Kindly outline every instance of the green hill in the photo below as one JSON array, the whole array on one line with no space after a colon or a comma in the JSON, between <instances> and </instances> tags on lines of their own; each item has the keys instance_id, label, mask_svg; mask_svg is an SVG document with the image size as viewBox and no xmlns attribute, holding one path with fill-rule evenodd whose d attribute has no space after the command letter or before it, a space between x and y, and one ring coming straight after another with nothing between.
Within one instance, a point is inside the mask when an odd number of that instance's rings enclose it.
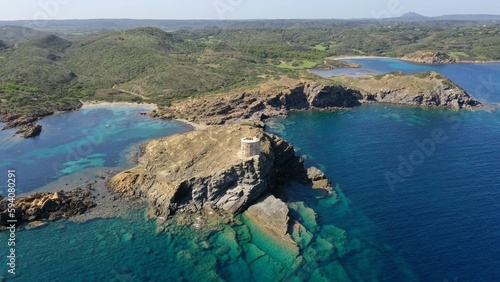
<instances>
[{"instance_id":1,"label":"green hill","mask_svg":"<svg viewBox=\"0 0 500 282\"><path fill-rule=\"evenodd\" d=\"M176 35L154 28L141 28L133 30L119 31L86 36L70 41L54 35L45 35L21 40L11 45L3 44L0 53L0 110L29 115L35 108L50 111L63 109L70 105L76 105L79 99L93 99L131 101L147 100L154 103L167 104L176 99L217 91L223 91L259 81L258 75L264 72L271 73L272 66L256 61L253 56L229 48L223 44L208 42L197 42L180 38Z\"/></svg>"},{"instance_id":2,"label":"green hill","mask_svg":"<svg viewBox=\"0 0 500 282\"><path fill-rule=\"evenodd\" d=\"M22 39L30 38L34 37L41 36L46 33L27 27L25 27L8 25L6 26L1 26L0 29L0 40L4 41L5 42L13 42L18 41Z\"/></svg>"}]
</instances>

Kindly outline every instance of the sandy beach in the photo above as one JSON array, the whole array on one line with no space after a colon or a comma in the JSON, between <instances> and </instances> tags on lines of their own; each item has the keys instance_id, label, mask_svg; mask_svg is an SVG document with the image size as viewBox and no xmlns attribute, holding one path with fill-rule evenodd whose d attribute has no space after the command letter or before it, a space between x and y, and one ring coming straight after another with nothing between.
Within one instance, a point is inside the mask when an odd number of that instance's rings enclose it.
<instances>
[{"instance_id":1,"label":"sandy beach","mask_svg":"<svg viewBox=\"0 0 500 282\"><path fill-rule=\"evenodd\" d=\"M400 59L398 58L387 57L377 56L336 56L334 57L329 57L325 59L329 59L336 60L355 59L366 59L370 58L387 59Z\"/></svg>"},{"instance_id":2,"label":"sandy beach","mask_svg":"<svg viewBox=\"0 0 500 282\"><path fill-rule=\"evenodd\" d=\"M81 101L83 105L80 109L85 109L97 107L119 106L141 106L149 108L152 110L156 109L159 107L155 104L149 103L142 103L122 102L116 102L96 101Z\"/></svg>"},{"instance_id":3,"label":"sandy beach","mask_svg":"<svg viewBox=\"0 0 500 282\"><path fill-rule=\"evenodd\" d=\"M188 125L192 127L196 130L201 130L205 129L209 127L209 125L204 124L200 124L188 121L189 120L181 119L174 119L174 120Z\"/></svg>"},{"instance_id":4,"label":"sandy beach","mask_svg":"<svg viewBox=\"0 0 500 282\"><path fill-rule=\"evenodd\" d=\"M151 111L156 109L159 107L155 104L149 103L142 103L120 102L115 102L95 101L81 101L83 105L80 109L87 109L99 107L120 106L142 106L146 107ZM183 119L173 119L176 121L183 123L192 127L196 130L201 130L206 128L209 126L205 125L196 123Z\"/></svg>"}]
</instances>

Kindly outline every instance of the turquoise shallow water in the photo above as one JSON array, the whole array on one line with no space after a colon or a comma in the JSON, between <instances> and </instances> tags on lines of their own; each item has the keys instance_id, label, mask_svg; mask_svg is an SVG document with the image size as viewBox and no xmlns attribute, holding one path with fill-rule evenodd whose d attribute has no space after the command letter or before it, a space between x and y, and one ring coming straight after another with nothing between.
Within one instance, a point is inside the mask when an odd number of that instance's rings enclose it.
<instances>
[{"instance_id":1,"label":"turquoise shallow water","mask_svg":"<svg viewBox=\"0 0 500 282\"><path fill-rule=\"evenodd\" d=\"M169 122L151 119L140 114L148 111L148 108L139 106L115 106L111 107L95 107L45 118L40 123L43 127L43 134L33 139L23 140L18 137L12 137L14 130L0 131L0 173L9 169L16 169L18 176L18 193L27 193L47 184L61 177L76 173L87 168L106 167L123 167L128 165L126 154L135 146L147 140L177 133L187 132L192 128L177 122Z\"/></svg>"},{"instance_id":2,"label":"turquoise shallow water","mask_svg":"<svg viewBox=\"0 0 500 282\"><path fill-rule=\"evenodd\" d=\"M339 200L331 197L324 198L307 187L299 185L290 186L291 208L304 227L300 234L293 232L303 250L299 256L295 255L292 247L267 235L246 216L238 216L234 224L210 226L211 216L206 214L196 221L202 228L197 230L191 222L182 226L171 223L167 232L158 232L155 222L145 217L142 212L133 211L124 219L100 219L81 224L66 222L57 222L41 229L17 232L17 273L14 277L3 274L11 281L108 281L328 281L380 281L390 279L397 281L417 281L410 266L389 246L381 242L379 231L368 218L350 207L348 200L339 195ZM0 241L6 241L8 235L1 232ZM339 223L348 230L333 226Z\"/></svg>"}]
</instances>

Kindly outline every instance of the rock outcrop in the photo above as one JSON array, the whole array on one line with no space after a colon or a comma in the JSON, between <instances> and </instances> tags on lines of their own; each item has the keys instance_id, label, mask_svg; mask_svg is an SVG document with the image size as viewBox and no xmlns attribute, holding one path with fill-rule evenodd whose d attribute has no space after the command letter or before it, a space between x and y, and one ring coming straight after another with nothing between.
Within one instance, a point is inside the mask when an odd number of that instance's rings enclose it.
<instances>
[{"instance_id":1,"label":"rock outcrop","mask_svg":"<svg viewBox=\"0 0 500 282\"><path fill-rule=\"evenodd\" d=\"M12 129L13 128L17 128L16 134L23 134L23 137L26 138L34 137L40 134L42 129L42 126L35 123L42 117L36 117L34 116L30 117L22 115L16 114L0 114L0 122L5 122L7 123L2 130Z\"/></svg>"},{"instance_id":2,"label":"rock outcrop","mask_svg":"<svg viewBox=\"0 0 500 282\"><path fill-rule=\"evenodd\" d=\"M422 64L447 64L456 63L457 61L446 53L442 52L416 52L416 53L409 55L403 57L402 59L408 61L414 62Z\"/></svg>"},{"instance_id":3,"label":"rock outcrop","mask_svg":"<svg viewBox=\"0 0 500 282\"><path fill-rule=\"evenodd\" d=\"M42 130L42 126L36 123L47 116L53 115L54 111L43 109L34 109L28 113L21 113L15 109L6 109L4 106L4 110L0 110L0 122L7 124L1 129L4 130L16 128L17 130L15 134L22 134L24 138L34 137L40 134ZM76 110L82 107L83 103L79 102L77 103L69 104L69 103L62 106L58 106L57 110L61 112L67 112ZM6 103L6 100L0 99L0 103Z\"/></svg>"},{"instance_id":4,"label":"rock outcrop","mask_svg":"<svg viewBox=\"0 0 500 282\"><path fill-rule=\"evenodd\" d=\"M302 82L290 88L285 89L269 95L259 92L256 93L246 92L242 94L237 94L206 99L193 99L181 102L170 107L156 110L151 113L151 116L158 118L173 119L181 119L201 124L212 125L219 125L234 122L238 122L246 120L260 121L268 117L283 116L290 110L323 109L327 108L332 109L359 106L363 97L359 91L347 88L343 86L328 86L318 85Z\"/></svg>"},{"instance_id":5,"label":"rock outcrop","mask_svg":"<svg viewBox=\"0 0 500 282\"><path fill-rule=\"evenodd\" d=\"M407 75L400 72L391 73L357 80L348 81L351 83L361 84L364 103L383 103L427 107L449 108L458 110L463 109L470 109L481 106L481 103L475 99L464 90L447 78L441 74L436 72L426 72Z\"/></svg>"},{"instance_id":6,"label":"rock outcrop","mask_svg":"<svg viewBox=\"0 0 500 282\"><path fill-rule=\"evenodd\" d=\"M312 184L312 188L318 190L316 191L320 191L322 196L324 197L335 196L335 192L332 186L332 183L330 179L326 177L326 175L319 169L315 167L309 167L307 170L307 175L309 179Z\"/></svg>"},{"instance_id":7,"label":"rock outcrop","mask_svg":"<svg viewBox=\"0 0 500 282\"><path fill-rule=\"evenodd\" d=\"M332 184L331 182L321 170L315 167L311 167L307 169L307 174L313 185L313 188L330 189L332 189Z\"/></svg>"},{"instance_id":8,"label":"rock outcrop","mask_svg":"<svg viewBox=\"0 0 500 282\"><path fill-rule=\"evenodd\" d=\"M40 134L42 130L42 126L34 123L30 123L22 126L16 131L16 134L23 134L23 138L29 138L34 137L40 135Z\"/></svg>"},{"instance_id":9,"label":"rock outcrop","mask_svg":"<svg viewBox=\"0 0 500 282\"><path fill-rule=\"evenodd\" d=\"M9 213L9 203L8 199L0 198L0 225L5 226L9 225L8 220L16 219L18 225L31 222L43 220L56 220L82 214L96 206L92 199L89 191L78 188L70 191L61 191L53 193L35 193L25 197L20 197L15 200L15 213ZM15 215L13 219L11 215Z\"/></svg>"},{"instance_id":10,"label":"rock outcrop","mask_svg":"<svg viewBox=\"0 0 500 282\"><path fill-rule=\"evenodd\" d=\"M152 141L146 147L137 167L118 174L110 180L110 187L117 192L129 197L143 197L150 203L150 214L157 217L168 217L179 211L194 212L207 208L232 213L241 213L267 193L271 192L279 182L294 179L301 181L307 181L302 159L295 156L294 148L281 138L266 133L260 128L250 126L233 125L229 126L215 126L205 129ZM261 154L251 157L245 158L240 154L241 138L255 136L261 140Z\"/></svg>"},{"instance_id":11,"label":"rock outcrop","mask_svg":"<svg viewBox=\"0 0 500 282\"><path fill-rule=\"evenodd\" d=\"M481 104L464 91L459 91L455 88L446 86L440 86L427 93L419 93L415 94L403 89L376 92L376 101L383 103L417 106L436 107L441 107L450 108L458 110L466 108L472 108Z\"/></svg>"}]
</instances>

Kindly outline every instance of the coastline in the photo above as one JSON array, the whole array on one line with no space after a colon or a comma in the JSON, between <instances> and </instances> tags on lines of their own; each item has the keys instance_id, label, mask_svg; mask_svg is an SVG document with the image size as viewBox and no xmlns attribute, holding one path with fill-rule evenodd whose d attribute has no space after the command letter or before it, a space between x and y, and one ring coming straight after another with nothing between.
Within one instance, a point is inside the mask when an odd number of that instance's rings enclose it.
<instances>
[{"instance_id":1,"label":"coastline","mask_svg":"<svg viewBox=\"0 0 500 282\"><path fill-rule=\"evenodd\" d=\"M205 129L209 127L209 125L204 124L200 124L188 121L189 120L175 118L171 120L174 120L180 122L189 126L193 127L194 130L201 130Z\"/></svg>"},{"instance_id":2,"label":"coastline","mask_svg":"<svg viewBox=\"0 0 500 282\"><path fill-rule=\"evenodd\" d=\"M151 103L143 103L123 102L117 102L97 101L93 100L91 101L80 101L83 105L79 108L82 109L86 109L99 107L103 107L124 106L143 106L151 109L152 110L156 109L159 107L155 104Z\"/></svg>"},{"instance_id":3,"label":"coastline","mask_svg":"<svg viewBox=\"0 0 500 282\"><path fill-rule=\"evenodd\" d=\"M414 63L421 65L425 65L427 64L417 62L417 61L402 57L395 57L375 56L337 56L333 57L329 57L325 59L339 60L358 59L392 59L404 61ZM459 61L447 63L439 63L444 65L447 64L483 64L496 63L500 63L500 60L486 61L478 61L470 60L472 61L465 60L461 60ZM438 65L440 64L436 64L434 65Z\"/></svg>"},{"instance_id":4,"label":"coastline","mask_svg":"<svg viewBox=\"0 0 500 282\"><path fill-rule=\"evenodd\" d=\"M354 59L399 59L397 58L392 57L374 56L334 56L332 57L328 57L325 59L337 60Z\"/></svg>"},{"instance_id":5,"label":"coastline","mask_svg":"<svg viewBox=\"0 0 500 282\"><path fill-rule=\"evenodd\" d=\"M93 100L91 101L79 101L82 103L82 107L79 109L88 109L100 107L126 106L142 106L146 107L150 112L159 108L156 104L152 103L144 103L122 102L115 102L97 101ZM187 125L191 127L195 130L200 130L205 129L210 126L189 121L185 119L170 119L172 120L180 122ZM150 117L154 119L156 117Z\"/></svg>"}]
</instances>

